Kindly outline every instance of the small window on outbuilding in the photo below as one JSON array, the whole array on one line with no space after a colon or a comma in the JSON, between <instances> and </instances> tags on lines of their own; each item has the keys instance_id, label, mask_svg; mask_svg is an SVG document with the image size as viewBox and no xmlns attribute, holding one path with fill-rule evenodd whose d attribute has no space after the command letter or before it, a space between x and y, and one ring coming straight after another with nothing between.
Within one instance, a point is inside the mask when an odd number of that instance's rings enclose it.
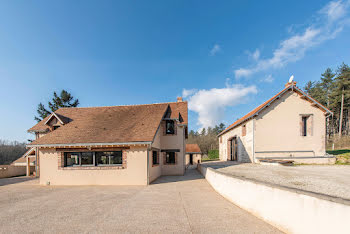
<instances>
[{"instance_id":1,"label":"small window on outbuilding","mask_svg":"<svg viewBox=\"0 0 350 234\"><path fill-rule=\"evenodd\" d=\"M242 128L242 136L246 136L246 125L243 125Z\"/></svg>"},{"instance_id":2,"label":"small window on outbuilding","mask_svg":"<svg viewBox=\"0 0 350 234\"><path fill-rule=\"evenodd\" d=\"M166 134L175 134L175 125L173 120L166 120Z\"/></svg>"},{"instance_id":3,"label":"small window on outbuilding","mask_svg":"<svg viewBox=\"0 0 350 234\"><path fill-rule=\"evenodd\" d=\"M300 135L303 136L312 136L313 130L313 120L312 115L301 115L300 122Z\"/></svg>"}]
</instances>

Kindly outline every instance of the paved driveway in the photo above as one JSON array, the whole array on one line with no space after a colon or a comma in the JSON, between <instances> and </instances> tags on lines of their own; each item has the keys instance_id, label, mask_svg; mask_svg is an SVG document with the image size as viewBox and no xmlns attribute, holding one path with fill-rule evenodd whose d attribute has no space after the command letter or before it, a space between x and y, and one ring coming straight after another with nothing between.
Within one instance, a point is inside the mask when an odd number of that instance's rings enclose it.
<instances>
[{"instance_id":1,"label":"paved driveway","mask_svg":"<svg viewBox=\"0 0 350 234\"><path fill-rule=\"evenodd\" d=\"M149 186L38 186L34 180L28 181L18 178L12 179L0 179L0 232L4 233L35 232L63 232L67 233L94 232L133 232L163 233L167 232L196 233L274 233L279 231L273 227L229 202L214 191L202 176L196 170L190 170L183 176L172 176L162 177Z\"/></svg>"}]
</instances>

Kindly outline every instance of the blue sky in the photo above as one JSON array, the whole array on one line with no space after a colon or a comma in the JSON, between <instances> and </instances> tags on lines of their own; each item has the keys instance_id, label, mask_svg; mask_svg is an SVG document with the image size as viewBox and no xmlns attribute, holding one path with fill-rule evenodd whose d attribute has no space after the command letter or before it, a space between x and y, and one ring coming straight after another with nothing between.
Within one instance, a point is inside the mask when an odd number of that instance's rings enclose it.
<instances>
[{"instance_id":1,"label":"blue sky","mask_svg":"<svg viewBox=\"0 0 350 234\"><path fill-rule=\"evenodd\" d=\"M0 139L24 141L31 137L25 131L36 123L34 117L39 102L47 103L53 92L66 89L79 99L82 106L100 106L153 103L175 101L177 96L184 95L189 102L189 129L197 129L220 122L229 124L281 90L292 74L301 88L309 80L317 80L327 67L335 68L343 62L350 63L350 48L349 1L270 1L266 4L261 1L161 1L0 1L0 107L2 111L0 125Z\"/></svg>"}]
</instances>

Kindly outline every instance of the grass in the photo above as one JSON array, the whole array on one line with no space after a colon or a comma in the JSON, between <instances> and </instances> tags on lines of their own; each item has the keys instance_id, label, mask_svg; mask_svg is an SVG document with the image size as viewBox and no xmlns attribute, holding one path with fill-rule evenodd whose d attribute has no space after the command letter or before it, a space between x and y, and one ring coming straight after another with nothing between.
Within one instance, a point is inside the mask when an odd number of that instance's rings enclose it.
<instances>
[{"instance_id":1,"label":"grass","mask_svg":"<svg viewBox=\"0 0 350 234\"><path fill-rule=\"evenodd\" d=\"M350 150L348 149L340 149L338 150L328 150L327 153L331 154L336 156L336 163L334 164L341 165L350 165Z\"/></svg>"},{"instance_id":2,"label":"grass","mask_svg":"<svg viewBox=\"0 0 350 234\"><path fill-rule=\"evenodd\" d=\"M208 157L203 158L202 160L203 162L206 161L212 161L219 160L219 150L209 150L208 153Z\"/></svg>"}]
</instances>

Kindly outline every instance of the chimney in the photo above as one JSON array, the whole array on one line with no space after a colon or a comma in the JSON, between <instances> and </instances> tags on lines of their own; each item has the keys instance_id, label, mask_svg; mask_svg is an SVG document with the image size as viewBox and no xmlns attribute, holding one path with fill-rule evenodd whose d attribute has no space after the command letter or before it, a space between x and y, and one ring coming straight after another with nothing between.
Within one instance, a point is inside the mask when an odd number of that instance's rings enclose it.
<instances>
[{"instance_id":1,"label":"chimney","mask_svg":"<svg viewBox=\"0 0 350 234\"><path fill-rule=\"evenodd\" d=\"M177 102L183 102L183 101L182 97L177 97Z\"/></svg>"},{"instance_id":2,"label":"chimney","mask_svg":"<svg viewBox=\"0 0 350 234\"><path fill-rule=\"evenodd\" d=\"M285 84L285 88L286 87L292 86L290 85L296 86L297 81L296 83L296 81L291 81L293 82L288 82Z\"/></svg>"}]
</instances>

